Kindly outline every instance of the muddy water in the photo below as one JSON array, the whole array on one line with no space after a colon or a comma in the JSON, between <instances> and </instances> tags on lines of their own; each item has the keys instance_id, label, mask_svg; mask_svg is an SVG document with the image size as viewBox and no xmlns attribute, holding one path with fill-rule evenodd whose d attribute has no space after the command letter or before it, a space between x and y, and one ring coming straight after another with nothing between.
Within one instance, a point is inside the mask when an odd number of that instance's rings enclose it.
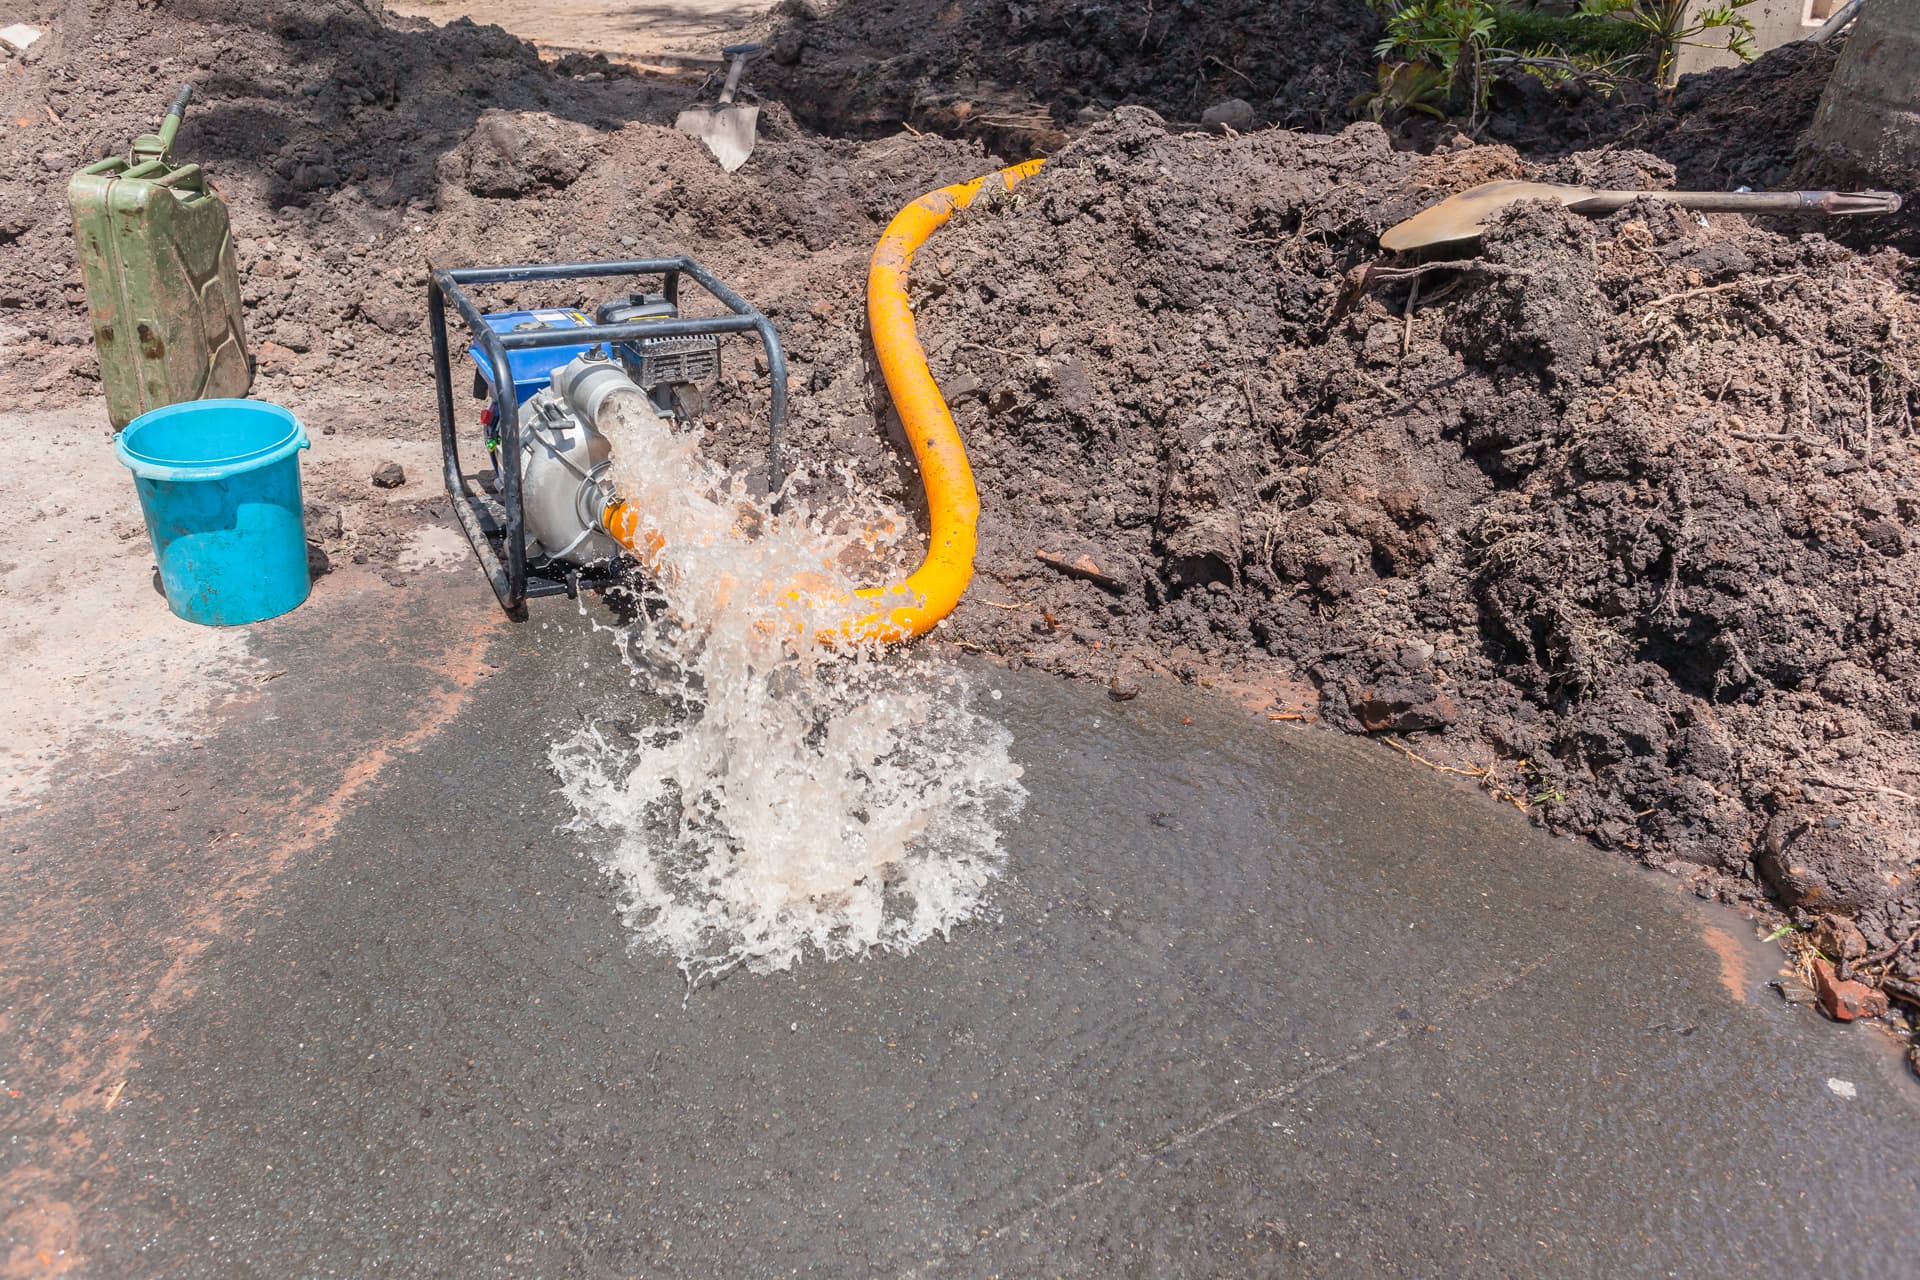
<instances>
[{"instance_id":1,"label":"muddy water","mask_svg":"<svg viewBox=\"0 0 1920 1280\"><path fill-rule=\"evenodd\" d=\"M869 1242L889 1269L966 1274L1418 1273L1474 1265L1538 1272L1719 1274L1732 1258L1760 1274L1802 1274L1819 1262L1847 1273L1891 1274L1920 1236L1907 1207L1920 1191L1920 1092L1874 1032L1828 1026L1765 989L1778 960L1744 921L1677 896L1674 884L1572 841L1550 841L1474 793L1334 735L1260 722L1210 696L1161 685L1122 705L1097 687L980 666L969 669L977 711L1010 734L1030 800L1005 836L1010 860L980 919L906 957L811 968L797 987L766 990L748 976L697 997L676 1037L696 1044L767 1017L790 1032L727 1066L695 1066L666 1088L677 1102L750 1124L798 1107L808 1123L771 1122L796 1151L759 1146L732 1178L762 1165L834 1169L862 1194L898 1202L881 1220L913 1224L910 1257ZM744 1107L724 1095L737 1070L768 1095Z\"/></svg>"},{"instance_id":2,"label":"muddy water","mask_svg":"<svg viewBox=\"0 0 1920 1280\"><path fill-rule=\"evenodd\" d=\"M1674 896L1672 884L1572 841L1549 842L1475 795L1327 734L1262 725L1211 699L1162 688L1120 707L1079 686L1001 675L999 712L1026 767L1031 806L1017 832L996 949L1021 954L1029 973L1020 1037L1064 1075L1132 1074L1130 1090L1091 1091L1077 1170L1050 1199L1008 1215L978 1249L993 1271L1039 1269L1064 1256L1189 1274L1269 1270L1277 1262L1419 1273L1476 1258L1550 1272L1661 1269L1711 1275L1741 1257L1768 1274L1800 1274L1822 1262L1853 1274L1893 1274L1920 1238L1906 1205L1920 1188L1920 1093L1881 1038L1784 1007L1765 987L1779 960L1739 918Z\"/></svg>"},{"instance_id":3,"label":"muddy water","mask_svg":"<svg viewBox=\"0 0 1920 1280\"><path fill-rule=\"evenodd\" d=\"M85 1219L94 1274L829 1275L1904 1275L1920 1241L1916 1089L1866 1029L1832 1028L1764 991L1769 964L1740 921L1702 918L1668 886L1576 843L1545 841L1516 815L1360 743L1252 719L1208 697L1156 685L1124 705L1098 687L973 666L971 712L1007 734L1030 799L1001 833L1007 859L977 918L909 951L729 977L686 1001L673 958L630 946L614 888L583 853L621 840L613 831L555 837L571 810L544 775L546 743L585 713L664 710L611 677L605 640L560 609L501 634L460 721L394 760L362 803L276 881L274 911L199 963L194 1001L155 1022L127 1097L98 1128L111 1210ZM192 758L224 782L273 746L334 722L353 663L309 661L291 641L267 656L292 668L276 723L238 729ZM86 809L65 841L92 852L102 824ZM331 644L327 617L291 621Z\"/></svg>"}]
</instances>

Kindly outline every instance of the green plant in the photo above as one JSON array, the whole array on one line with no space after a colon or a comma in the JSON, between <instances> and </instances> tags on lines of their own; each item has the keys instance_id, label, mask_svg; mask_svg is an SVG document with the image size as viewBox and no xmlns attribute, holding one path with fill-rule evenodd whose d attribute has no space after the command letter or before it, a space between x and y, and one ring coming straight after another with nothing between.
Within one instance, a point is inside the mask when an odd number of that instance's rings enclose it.
<instances>
[{"instance_id":1,"label":"green plant","mask_svg":"<svg viewBox=\"0 0 1920 1280\"><path fill-rule=\"evenodd\" d=\"M1754 0L1729 0L1713 7L1693 9L1688 0L1583 0L1580 14L1607 19L1642 33L1649 45L1650 73L1646 78L1664 87L1673 81L1678 50L1687 46L1727 50L1745 62L1753 58L1753 24L1741 11Z\"/></svg>"},{"instance_id":2,"label":"green plant","mask_svg":"<svg viewBox=\"0 0 1920 1280\"><path fill-rule=\"evenodd\" d=\"M1376 86L1372 91L1360 95L1351 105L1354 110L1364 109L1375 121L1383 120L1392 111L1412 111L1445 120L1450 78L1445 71L1421 62L1383 62L1376 67Z\"/></svg>"},{"instance_id":3,"label":"green plant","mask_svg":"<svg viewBox=\"0 0 1920 1280\"><path fill-rule=\"evenodd\" d=\"M1684 46L1728 49L1743 59L1751 58L1753 28L1741 10L1753 0L1727 0L1715 7L1689 12L1689 0L1584 0L1576 13L1557 15L1500 0L1368 0L1386 18L1377 49L1376 87L1353 104L1380 119L1392 112L1416 112L1437 117L1465 114L1469 130L1477 127L1499 78L1522 73L1551 82L1575 78L1608 90L1624 80L1637 79L1665 85L1672 79L1677 51Z\"/></svg>"},{"instance_id":4,"label":"green plant","mask_svg":"<svg viewBox=\"0 0 1920 1280\"><path fill-rule=\"evenodd\" d=\"M1423 66L1437 73L1445 88L1446 105L1452 110L1468 103L1475 118L1484 107L1492 85L1482 66L1495 26L1494 8L1490 0L1411 0L1392 9L1387 18L1385 31L1375 50L1377 56L1398 58L1401 66Z\"/></svg>"},{"instance_id":5,"label":"green plant","mask_svg":"<svg viewBox=\"0 0 1920 1280\"><path fill-rule=\"evenodd\" d=\"M1535 8L1501 6L1495 8L1494 44L1503 49L1549 49L1568 59L1604 65L1645 55L1651 41L1644 29L1601 15L1580 10L1562 15Z\"/></svg>"}]
</instances>

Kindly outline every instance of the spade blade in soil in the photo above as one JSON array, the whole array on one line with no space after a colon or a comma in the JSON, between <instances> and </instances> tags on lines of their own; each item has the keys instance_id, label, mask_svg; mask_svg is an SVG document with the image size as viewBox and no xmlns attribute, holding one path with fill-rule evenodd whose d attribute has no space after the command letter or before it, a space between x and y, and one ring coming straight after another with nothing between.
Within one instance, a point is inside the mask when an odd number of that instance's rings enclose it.
<instances>
[{"instance_id":1,"label":"spade blade in soil","mask_svg":"<svg viewBox=\"0 0 1920 1280\"><path fill-rule=\"evenodd\" d=\"M1479 238L1488 222L1501 210L1523 200L1542 200L1569 206L1581 203L1594 195L1591 190L1579 187L1519 181L1499 181L1483 184L1448 198L1391 227L1379 237L1383 249L1398 251L1469 243Z\"/></svg>"},{"instance_id":2,"label":"spade blade in soil","mask_svg":"<svg viewBox=\"0 0 1920 1280\"><path fill-rule=\"evenodd\" d=\"M1699 211L1816 214L1835 216L1896 213L1903 205L1896 193L1876 191L1846 192L1819 190L1763 192L1748 191L1720 192L1601 190L1576 186L1518 181L1496 181L1479 185L1450 197L1385 231L1379 241L1389 252L1458 245L1475 241L1498 211L1523 201L1546 201L1590 214L1613 212L1639 200L1653 200Z\"/></svg>"},{"instance_id":3,"label":"spade blade in soil","mask_svg":"<svg viewBox=\"0 0 1920 1280\"><path fill-rule=\"evenodd\" d=\"M758 107L724 103L713 106L698 106L680 112L676 120L676 129L702 140L719 161L723 169L730 173L738 169L751 156L756 143Z\"/></svg>"}]
</instances>

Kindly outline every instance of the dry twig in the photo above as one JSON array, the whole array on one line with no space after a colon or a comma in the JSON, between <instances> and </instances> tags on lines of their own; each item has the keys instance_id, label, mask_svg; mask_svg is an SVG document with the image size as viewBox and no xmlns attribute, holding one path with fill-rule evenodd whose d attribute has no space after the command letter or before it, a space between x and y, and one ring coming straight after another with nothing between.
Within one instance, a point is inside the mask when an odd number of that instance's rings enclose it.
<instances>
[{"instance_id":1,"label":"dry twig","mask_svg":"<svg viewBox=\"0 0 1920 1280\"><path fill-rule=\"evenodd\" d=\"M1756 286L1777 284L1804 279L1804 273L1789 273L1778 276L1755 278L1742 278L1716 285L1697 288L1661 296L1644 305L1643 311L1667 304L1726 291L1748 285Z\"/></svg>"}]
</instances>

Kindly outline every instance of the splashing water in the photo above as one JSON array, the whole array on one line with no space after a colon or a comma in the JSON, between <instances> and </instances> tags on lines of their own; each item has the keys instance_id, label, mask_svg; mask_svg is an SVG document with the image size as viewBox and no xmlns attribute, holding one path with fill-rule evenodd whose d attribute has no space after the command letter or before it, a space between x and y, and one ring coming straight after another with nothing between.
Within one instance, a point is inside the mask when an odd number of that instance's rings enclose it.
<instances>
[{"instance_id":1,"label":"splashing water","mask_svg":"<svg viewBox=\"0 0 1920 1280\"><path fill-rule=\"evenodd\" d=\"M999 831L1025 800L1007 732L972 710L970 683L955 666L919 652L818 644L811 635L874 608L849 593L896 556L901 520L859 493L830 519L790 499L778 517L661 420L615 398L599 424L614 444L613 486L665 541L655 572L646 576L637 620L613 631L635 684L648 686L674 709L670 722L629 728L589 723L551 748L550 759L576 814L573 829L601 828L619 837L600 857L626 891L626 920L640 940L674 954L691 984L743 964L757 973L788 968L811 949L829 959L911 947L974 915L1005 858Z\"/></svg>"}]
</instances>

